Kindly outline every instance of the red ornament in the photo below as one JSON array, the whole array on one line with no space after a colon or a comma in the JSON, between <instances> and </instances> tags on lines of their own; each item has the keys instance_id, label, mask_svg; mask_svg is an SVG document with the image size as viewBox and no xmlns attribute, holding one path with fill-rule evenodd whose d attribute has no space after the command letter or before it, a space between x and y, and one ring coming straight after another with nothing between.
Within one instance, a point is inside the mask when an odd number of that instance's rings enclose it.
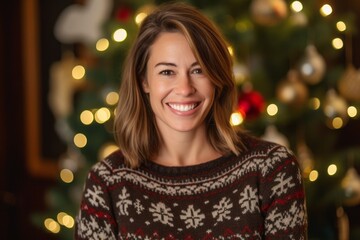
<instances>
[{"instance_id":1,"label":"red ornament","mask_svg":"<svg viewBox=\"0 0 360 240\"><path fill-rule=\"evenodd\" d=\"M250 91L246 92L242 92L239 94L238 103L238 110L244 117L245 118L250 120L259 117L260 115L263 111L265 106L265 102L263 97L259 92L255 91Z\"/></svg>"},{"instance_id":2,"label":"red ornament","mask_svg":"<svg viewBox=\"0 0 360 240\"><path fill-rule=\"evenodd\" d=\"M116 14L116 19L122 22L124 22L128 21L131 15L131 9L127 7L121 7L117 9Z\"/></svg>"}]
</instances>

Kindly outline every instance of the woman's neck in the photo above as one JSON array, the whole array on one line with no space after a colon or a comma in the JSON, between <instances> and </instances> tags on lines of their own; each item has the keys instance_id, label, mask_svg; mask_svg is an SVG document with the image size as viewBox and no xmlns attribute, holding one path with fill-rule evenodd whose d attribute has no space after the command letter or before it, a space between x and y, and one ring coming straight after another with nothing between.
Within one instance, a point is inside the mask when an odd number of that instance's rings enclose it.
<instances>
[{"instance_id":1,"label":"woman's neck","mask_svg":"<svg viewBox=\"0 0 360 240\"><path fill-rule=\"evenodd\" d=\"M166 166L186 166L195 165L213 160L221 156L222 154L216 151L210 143L206 134L205 130L201 131L191 132L181 132L171 133L162 134L162 143L159 150L158 154L151 160L156 163Z\"/></svg>"}]
</instances>

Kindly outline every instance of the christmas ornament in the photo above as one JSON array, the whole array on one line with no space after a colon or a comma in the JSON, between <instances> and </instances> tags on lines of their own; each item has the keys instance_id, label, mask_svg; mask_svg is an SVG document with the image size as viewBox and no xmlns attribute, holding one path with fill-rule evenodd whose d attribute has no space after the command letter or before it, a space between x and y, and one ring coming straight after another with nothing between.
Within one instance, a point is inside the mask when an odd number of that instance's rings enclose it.
<instances>
[{"instance_id":1,"label":"christmas ornament","mask_svg":"<svg viewBox=\"0 0 360 240\"><path fill-rule=\"evenodd\" d=\"M302 27L307 26L308 24L308 19L306 15L302 11L300 12L294 12L290 15L289 19L291 24L295 26Z\"/></svg>"},{"instance_id":2,"label":"christmas ornament","mask_svg":"<svg viewBox=\"0 0 360 240\"><path fill-rule=\"evenodd\" d=\"M340 94L346 99L350 101L360 102L360 70L356 70L354 66L351 63L346 69L344 73L340 79L338 83L338 89Z\"/></svg>"},{"instance_id":3,"label":"christmas ornament","mask_svg":"<svg viewBox=\"0 0 360 240\"><path fill-rule=\"evenodd\" d=\"M305 142L304 138L303 140L302 138L297 144L297 159L301 170L304 177L307 178L314 167L314 162L313 155L310 149Z\"/></svg>"},{"instance_id":4,"label":"christmas ornament","mask_svg":"<svg viewBox=\"0 0 360 240\"><path fill-rule=\"evenodd\" d=\"M333 126L332 121L336 118L340 118L345 124L348 119L347 110L347 104L345 100L336 93L334 89L330 89L327 93L323 110L324 110L324 113L328 119L331 127Z\"/></svg>"},{"instance_id":5,"label":"christmas ornament","mask_svg":"<svg viewBox=\"0 0 360 240\"><path fill-rule=\"evenodd\" d=\"M289 148L289 142L285 135L281 134L278 130L275 125L270 125L266 127L264 134L261 138L266 141L273 142Z\"/></svg>"},{"instance_id":6,"label":"christmas ornament","mask_svg":"<svg viewBox=\"0 0 360 240\"><path fill-rule=\"evenodd\" d=\"M132 14L132 12L130 8L123 6L119 8L116 11L116 19L121 22L127 22L130 18L130 17Z\"/></svg>"},{"instance_id":7,"label":"christmas ornament","mask_svg":"<svg viewBox=\"0 0 360 240\"><path fill-rule=\"evenodd\" d=\"M345 196L344 205L350 206L354 206L360 203L360 177L357 172L355 168L352 167L347 170L345 176L341 182L341 185L345 192Z\"/></svg>"},{"instance_id":8,"label":"christmas ornament","mask_svg":"<svg viewBox=\"0 0 360 240\"><path fill-rule=\"evenodd\" d=\"M73 110L73 96L76 90L81 86L82 82L75 80L72 75L72 69L81 62L77 59L76 59L72 52L64 52L60 61L53 63L50 69L50 78L48 98L48 102L51 109L56 119L61 119L67 117Z\"/></svg>"},{"instance_id":9,"label":"christmas ornament","mask_svg":"<svg viewBox=\"0 0 360 240\"><path fill-rule=\"evenodd\" d=\"M102 27L105 20L109 18L112 8L113 0L87 0L85 5L74 4L66 8L60 15L55 24L54 33L56 37L60 42L65 43L75 43L79 42L88 44L92 44L102 37Z\"/></svg>"},{"instance_id":10,"label":"christmas ornament","mask_svg":"<svg viewBox=\"0 0 360 240\"><path fill-rule=\"evenodd\" d=\"M260 115L263 111L265 106L265 102L263 97L259 92L251 90L252 91L248 91L240 93L238 100L238 111L247 119L254 119L260 116Z\"/></svg>"},{"instance_id":11,"label":"christmas ornament","mask_svg":"<svg viewBox=\"0 0 360 240\"><path fill-rule=\"evenodd\" d=\"M284 0L253 0L250 6L251 15L255 22L261 25L268 26L272 26L277 24L281 21L287 17L288 11L286 3Z\"/></svg>"},{"instance_id":12,"label":"christmas ornament","mask_svg":"<svg viewBox=\"0 0 360 240\"><path fill-rule=\"evenodd\" d=\"M236 84L240 85L246 81L249 77L249 71L247 67L245 65L238 62L236 62L233 67L233 71L235 79Z\"/></svg>"},{"instance_id":13,"label":"christmas ornament","mask_svg":"<svg viewBox=\"0 0 360 240\"><path fill-rule=\"evenodd\" d=\"M323 77L325 72L326 66L324 58L320 55L314 45L308 45L306 48L305 52L305 56L300 60L298 68L301 77L305 82L309 84L314 85L318 83L322 80Z\"/></svg>"},{"instance_id":14,"label":"christmas ornament","mask_svg":"<svg viewBox=\"0 0 360 240\"><path fill-rule=\"evenodd\" d=\"M300 81L298 72L295 70L290 70L287 75L287 77L285 80L281 81L277 87L276 93L277 97L281 102L297 107L302 106L308 97L308 90L304 83Z\"/></svg>"}]
</instances>

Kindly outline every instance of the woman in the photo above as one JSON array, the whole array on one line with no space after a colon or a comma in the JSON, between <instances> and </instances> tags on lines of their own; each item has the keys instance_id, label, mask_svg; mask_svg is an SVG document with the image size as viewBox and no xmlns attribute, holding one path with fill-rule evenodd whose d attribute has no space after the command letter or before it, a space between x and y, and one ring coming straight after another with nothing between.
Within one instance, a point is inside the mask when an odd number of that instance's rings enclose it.
<instances>
[{"instance_id":1,"label":"woman","mask_svg":"<svg viewBox=\"0 0 360 240\"><path fill-rule=\"evenodd\" d=\"M197 10L185 4L174 3L161 6L144 20L125 64L115 124L116 137L120 150L95 165L89 174L76 224L76 239L306 239L307 224L304 191L300 172L295 157L284 147L257 139L235 129L228 123L236 102L236 92L232 72L232 59L227 49L227 45L217 28Z\"/></svg>"}]
</instances>

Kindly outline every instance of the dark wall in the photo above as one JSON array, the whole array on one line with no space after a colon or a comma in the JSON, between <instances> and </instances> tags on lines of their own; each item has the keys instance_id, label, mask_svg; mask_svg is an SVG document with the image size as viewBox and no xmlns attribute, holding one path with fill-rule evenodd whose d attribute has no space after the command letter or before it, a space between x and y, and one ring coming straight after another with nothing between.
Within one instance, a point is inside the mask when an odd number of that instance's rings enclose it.
<instances>
[{"instance_id":1,"label":"dark wall","mask_svg":"<svg viewBox=\"0 0 360 240\"><path fill-rule=\"evenodd\" d=\"M7 240L28 239L46 239L51 240L53 236L36 227L32 224L30 219L34 211L42 211L45 207L44 193L55 183L52 180L42 179L30 176L26 168L25 151L24 146L25 142L24 129L24 121L26 121L24 114L24 76L22 62L23 50L22 52L21 0L12 0L1 3L0 14L0 104L0 201L0 225L1 239Z\"/></svg>"}]
</instances>

